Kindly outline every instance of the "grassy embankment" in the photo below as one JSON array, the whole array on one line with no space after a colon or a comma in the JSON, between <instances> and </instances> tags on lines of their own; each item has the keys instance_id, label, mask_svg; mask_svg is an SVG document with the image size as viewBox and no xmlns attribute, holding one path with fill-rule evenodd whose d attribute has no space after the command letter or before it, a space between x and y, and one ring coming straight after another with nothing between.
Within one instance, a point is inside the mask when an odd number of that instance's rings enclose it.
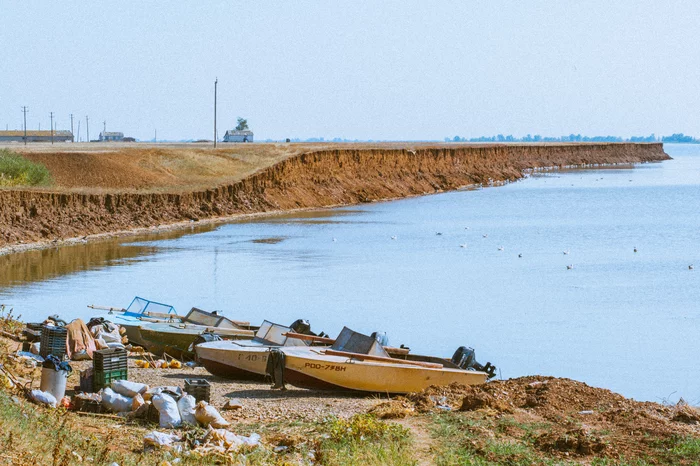
<instances>
[{"instance_id":1,"label":"grassy embankment","mask_svg":"<svg viewBox=\"0 0 700 466\"><path fill-rule=\"evenodd\" d=\"M0 187L47 186L51 185L53 180L49 171L45 165L33 162L18 154L7 149L0 149Z\"/></svg>"}]
</instances>

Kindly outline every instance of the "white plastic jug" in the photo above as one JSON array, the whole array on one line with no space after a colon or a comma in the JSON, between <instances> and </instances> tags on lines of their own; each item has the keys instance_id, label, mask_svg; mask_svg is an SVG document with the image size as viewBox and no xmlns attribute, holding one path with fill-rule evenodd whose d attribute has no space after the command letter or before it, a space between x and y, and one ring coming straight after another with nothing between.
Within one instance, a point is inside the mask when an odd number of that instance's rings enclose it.
<instances>
[{"instance_id":1,"label":"white plastic jug","mask_svg":"<svg viewBox=\"0 0 700 466\"><path fill-rule=\"evenodd\" d=\"M43 367L42 370L40 389L42 391L51 393L55 397L58 402L64 397L66 389L67 381L69 375L69 371L61 370L56 370L52 368Z\"/></svg>"}]
</instances>

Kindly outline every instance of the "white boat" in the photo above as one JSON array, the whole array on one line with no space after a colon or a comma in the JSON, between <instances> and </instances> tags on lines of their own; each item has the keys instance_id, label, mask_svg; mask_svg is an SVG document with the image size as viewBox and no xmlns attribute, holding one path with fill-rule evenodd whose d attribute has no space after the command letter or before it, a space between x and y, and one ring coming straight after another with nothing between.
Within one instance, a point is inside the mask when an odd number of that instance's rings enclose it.
<instances>
[{"instance_id":1,"label":"white boat","mask_svg":"<svg viewBox=\"0 0 700 466\"><path fill-rule=\"evenodd\" d=\"M289 327L277 324L265 320L256 333L255 337L251 340L228 340L212 341L198 344L194 347L197 359L212 374L226 378L241 379L263 379L266 375L266 369L269 352L271 348L289 347L308 348L309 341L289 337L284 335L294 331Z\"/></svg>"}]
</instances>

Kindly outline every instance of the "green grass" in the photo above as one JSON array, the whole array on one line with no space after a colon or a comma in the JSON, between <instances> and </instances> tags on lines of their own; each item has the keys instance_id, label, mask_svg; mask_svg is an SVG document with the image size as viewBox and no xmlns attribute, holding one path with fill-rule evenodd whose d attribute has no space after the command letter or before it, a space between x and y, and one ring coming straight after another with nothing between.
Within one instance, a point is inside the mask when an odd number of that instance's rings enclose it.
<instances>
[{"instance_id":1,"label":"green grass","mask_svg":"<svg viewBox=\"0 0 700 466\"><path fill-rule=\"evenodd\" d=\"M668 440L659 444L660 453L668 458L672 462L678 464L698 464L700 461L700 438L688 436L689 437L675 436Z\"/></svg>"},{"instance_id":2,"label":"green grass","mask_svg":"<svg viewBox=\"0 0 700 466\"><path fill-rule=\"evenodd\" d=\"M32 162L21 156L21 155L6 149L0 149L0 187L29 186L43 186L50 185L53 181L49 170L42 164Z\"/></svg>"},{"instance_id":3,"label":"green grass","mask_svg":"<svg viewBox=\"0 0 700 466\"><path fill-rule=\"evenodd\" d=\"M464 465L484 466L507 465L517 466L567 464L563 462L542 458L535 450L532 441L536 434L550 429L551 425L547 423L520 423L508 415L499 419L471 417L460 413L445 413L433 416L433 436L437 441L435 448L435 463L441 466ZM503 435L516 429L523 438L519 440ZM492 436L491 431L497 434Z\"/></svg>"},{"instance_id":4,"label":"green grass","mask_svg":"<svg viewBox=\"0 0 700 466\"><path fill-rule=\"evenodd\" d=\"M0 390L0 464L72 465L80 463L80 457L85 464L106 465L116 461L121 466L134 466L144 464L158 464L174 457L167 451L157 451L144 453L141 444L143 435L156 427L152 425L146 427L133 424L124 427L123 422L116 423L107 419L99 429L85 430L76 421L77 415L58 409L45 409L24 401L13 401L12 396ZM248 465L277 464L277 456L267 449L259 448L240 457L240 461ZM180 456L182 465L221 464L221 459L214 456L204 458ZM134 445L130 450L123 445Z\"/></svg>"},{"instance_id":5,"label":"green grass","mask_svg":"<svg viewBox=\"0 0 700 466\"><path fill-rule=\"evenodd\" d=\"M332 418L320 423L262 423L258 425L241 425L230 429L245 436L255 431L265 436L291 430L303 438L302 444L281 453L274 453L275 443L239 453L235 458L216 456L199 457L170 453L166 451L143 452L142 439L146 433L157 429L156 425L133 421L118 421L102 418L85 419L64 410L43 408L0 390L0 464L72 465L81 463L85 464L106 465L116 461L120 466L155 464L178 457L181 465L229 464L233 461L247 466L268 465L284 466L310 463L312 457L313 464L330 465L362 464L404 466L417 464L412 455L412 442L410 432L402 426L381 421L370 415L357 415L348 420ZM205 431L200 428L178 431L188 440L202 437Z\"/></svg>"},{"instance_id":6,"label":"green grass","mask_svg":"<svg viewBox=\"0 0 700 466\"><path fill-rule=\"evenodd\" d=\"M339 465L362 464L403 466L417 464L412 455L412 442L409 430L399 425L380 421L371 415L362 414L354 416L348 420L333 418L324 423L322 439L317 446L316 458L319 463L325 465Z\"/></svg>"}]
</instances>

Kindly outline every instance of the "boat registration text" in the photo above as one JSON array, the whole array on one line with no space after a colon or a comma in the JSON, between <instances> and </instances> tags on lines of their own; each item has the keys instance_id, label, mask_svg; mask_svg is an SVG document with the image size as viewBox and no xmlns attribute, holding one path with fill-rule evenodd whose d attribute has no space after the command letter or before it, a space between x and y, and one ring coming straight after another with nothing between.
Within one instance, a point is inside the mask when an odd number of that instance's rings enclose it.
<instances>
[{"instance_id":1,"label":"boat registration text","mask_svg":"<svg viewBox=\"0 0 700 466\"><path fill-rule=\"evenodd\" d=\"M346 367L337 365L330 364L310 363L306 362L304 366L306 368L321 370L325 370L342 372L346 371Z\"/></svg>"}]
</instances>

